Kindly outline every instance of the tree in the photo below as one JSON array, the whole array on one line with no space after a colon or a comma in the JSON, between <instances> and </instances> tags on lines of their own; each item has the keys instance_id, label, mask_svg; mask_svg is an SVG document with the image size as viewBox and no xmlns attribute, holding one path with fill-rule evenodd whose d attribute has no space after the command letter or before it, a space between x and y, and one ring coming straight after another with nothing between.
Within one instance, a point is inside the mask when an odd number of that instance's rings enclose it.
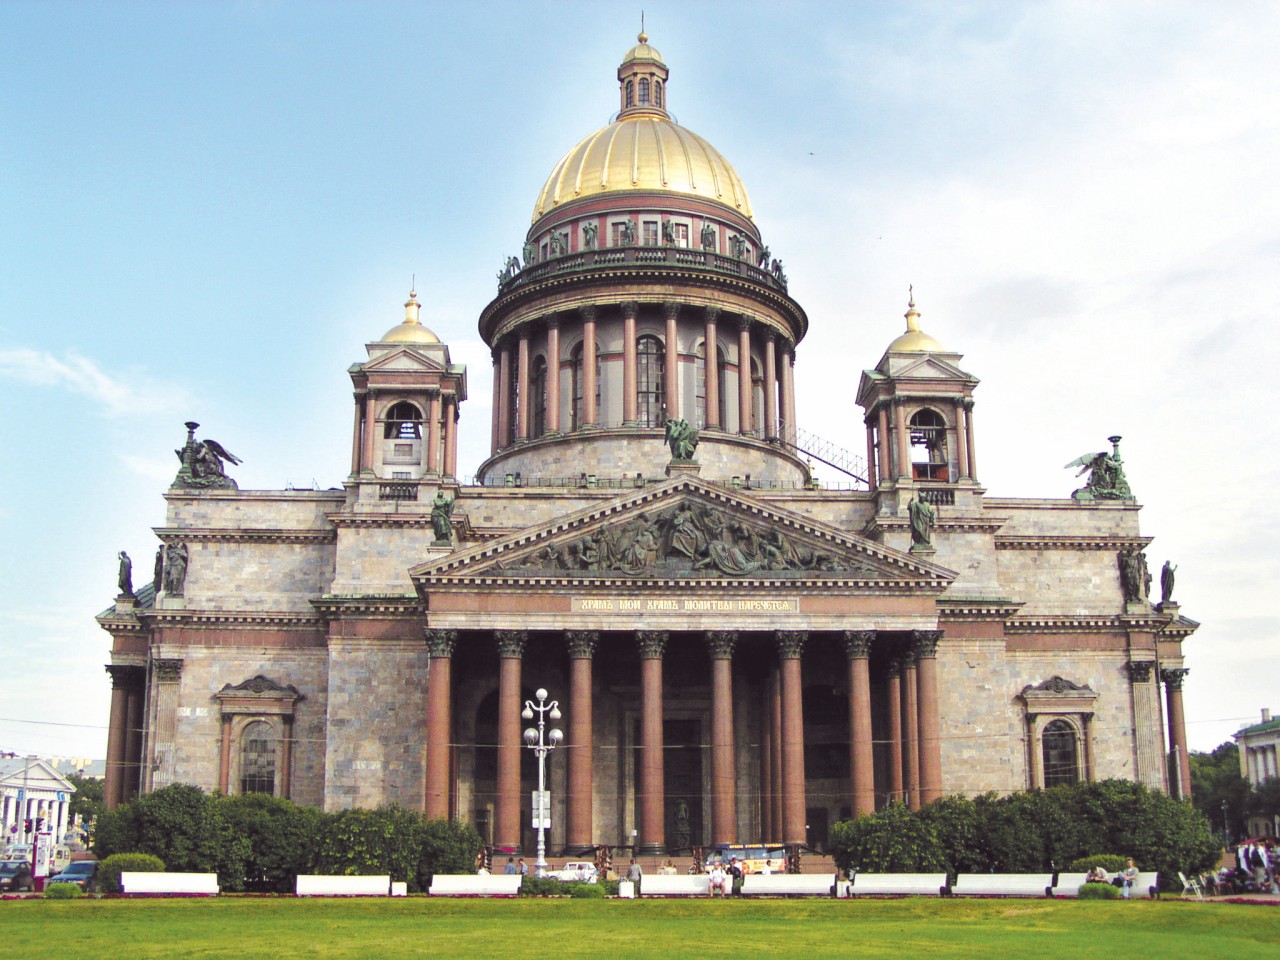
<instances>
[{"instance_id":1,"label":"tree","mask_svg":"<svg viewBox=\"0 0 1280 960\"><path fill-rule=\"evenodd\" d=\"M68 774L66 779L75 789L69 804L69 815L72 819L79 817L82 824L96 823L101 814L105 812L104 789L103 780L96 778L89 778L77 773Z\"/></svg>"},{"instance_id":2,"label":"tree","mask_svg":"<svg viewBox=\"0 0 1280 960\"><path fill-rule=\"evenodd\" d=\"M1221 832L1224 828L1224 803L1226 824L1231 838L1240 839L1246 834L1245 818L1250 802L1250 789L1248 781L1240 774L1238 747L1234 741L1228 741L1221 744L1210 753L1191 752L1189 756L1193 805Z\"/></svg>"},{"instance_id":3,"label":"tree","mask_svg":"<svg viewBox=\"0 0 1280 960\"><path fill-rule=\"evenodd\" d=\"M295 889L297 875L312 872L317 840L324 818L322 811L270 795L253 793L216 798L221 814L231 832L248 846L242 877L219 878L223 888L230 891L274 892L289 893Z\"/></svg>"}]
</instances>

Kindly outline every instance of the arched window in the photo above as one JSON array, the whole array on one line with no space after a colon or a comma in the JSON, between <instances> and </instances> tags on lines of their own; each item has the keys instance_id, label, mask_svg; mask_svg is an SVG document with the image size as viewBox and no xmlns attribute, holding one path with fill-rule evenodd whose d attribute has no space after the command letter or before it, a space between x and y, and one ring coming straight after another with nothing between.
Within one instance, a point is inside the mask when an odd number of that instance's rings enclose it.
<instances>
[{"instance_id":1,"label":"arched window","mask_svg":"<svg viewBox=\"0 0 1280 960\"><path fill-rule=\"evenodd\" d=\"M706 346L705 341L697 347L695 366L695 413L699 430L707 425L705 358ZM725 373L726 359L723 349L716 348L716 368L714 373L718 387L718 424L723 430L726 422L726 404Z\"/></svg>"},{"instance_id":2,"label":"arched window","mask_svg":"<svg viewBox=\"0 0 1280 960\"><path fill-rule=\"evenodd\" d=\"M633 81L628 80L625 85L625 107L630 109L634 104L634 88Z\"/></svg>"},{"instance_id":3,"label":"arched window","mask_svg":"<svg viewBox=\"0 0 1280 960\"><path fill-rule=\"evenodd\" d=\"M541 437L545 432L547 397L547 363L544 357L540 356L535 359L531 375L531 401L533 405L531 411L531 438Z\"/></svg>"},{"instance_id":4,"label":"arched window","mask_svg":"<svg viewBox=\"0 0 1280 960\"><path fill-rule=\"evenodd\" d=\"M423 419L422 414L416 405L407 401L401 401L394 404L385 416L384 439L396 439L409 440L420 439Z\"/></svg>"},{"instance_id":5,"label":"arched window","mask_svg":"<svg viewBox=\"0 0 1280 960\"><path fill-rule=\"evenodd\" d=\"M662 341L657 337L649 335L637 339L637 368L638 424L643 427L661 427L665 421L665 351Z\"/></svg>"},{"instance_id":6,"label":"arched window","mask_svg":"<svg viewBox=\"0 0 1280 960\"><path fill-rule=\"evenodd\" d=\"M946 420L932 409L921 409L911 416L909 427L911 449L912 477L917 480L949 480L946 450Z\"/></svg>"},{"instance_id":7,"label":"arched window","mask_svg":"<svg viewBox=\"0 0 1280 960\"><path fill-rule=\"evenodd\" d=\"M663 89L661 81L655 80L653 86L653 95L654 105L660 108L663 106Z\"/></svg>"},{"instance_id":8,"label":"arched window","mask_svg":"<svg viewBox=\"0 0 1280 960\"><path fill-rule=\"evenodd\" d=\"M585 411L583 402L585 386L583 356L584 344L579 341L570 352L571 370L571 425L574 430L580 429L584 424ZM596 386L595 397L597 414L599 418L601 385L599 348L597 345L596 360Z\"/></svg>"},{"instance_id":9,"label":"arched window","mask_svg":"<svg viewBox=\"0 0 1280 960\"><path fill-rule=\"evenodd\" d=\"M277 753L278 738L273 727L265 721L256 720L247 724L241 733L240 766L240 792L244 794L257 793L274 794L276 785Z\"/></svg>"},{"instance_id":10,"label":"arched window","mask_svg":"<svg viewBox=\"0 0 1280 960\"><path fill-rule=\"evenodd\" d=\"M1059 719L1048 722L1042 733L1042 755L1044 787L1048 788L1062 785L1071 785L1079 782L1079 769L1077 757L1077 737L1074 727L1066 720Z\"/></svg>"},{"instance_id":11,"label":"arched window","mask_svg":"<svg viewBox=\"0 0 1280 960\"><path fill-rule=\"evenodd\" d=\"M639 81L639 101L641 105L648 105L650 102L650 82L648 78L641 78Z\"/></svg>"}]
</instances>

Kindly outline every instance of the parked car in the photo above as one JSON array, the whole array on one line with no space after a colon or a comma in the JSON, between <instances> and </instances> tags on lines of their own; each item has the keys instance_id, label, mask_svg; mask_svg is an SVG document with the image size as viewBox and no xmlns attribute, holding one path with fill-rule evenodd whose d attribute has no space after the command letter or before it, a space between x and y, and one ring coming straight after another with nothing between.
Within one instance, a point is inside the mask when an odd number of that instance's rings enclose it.
<instances>
[{"instance_id":1,"label":"parked car","mask_svg":"<svg viewBox=\"0 0 1280 960\"><path fill-rule=\"evenodd\" d=\"M93 860L74 861L63 870L50 878L46 883L74 883L86 892L93 892L96 887L96 874L99 862Z\"/></svg>"},{"instance_id":2,"label":"parked car","mask_svg":"<svg viewBox=\"0 0 1280 960\"><path fill-rule=\"evenodd\" d=\"M28 891L35 890L30 865L24 861L10 860L8 861L0 861L0 892L19 892L24 889Z\"/></svg>"},{"instance_id":3,"label":"parked car","mask_svg":"<svg viewBox=\"0 0 1280 960\"><path fill-rule=\"evenodd\" d=\"M597 871L593 862L587 861L571 861L566 863L562 869L552 875L558 880L566 882L579 881L593 883L597 882Z\"/></svg>"},{"instance_id":4,"label":"parked car","mask_svg":"<svg viewBox=\"0 0 1280 960\"><path fill-rule=\"evenodd\" d=\"M32 857L32 849L30 844L11 844L5 851L0 861L30 861Z\"/></svg>"}]
</instances>

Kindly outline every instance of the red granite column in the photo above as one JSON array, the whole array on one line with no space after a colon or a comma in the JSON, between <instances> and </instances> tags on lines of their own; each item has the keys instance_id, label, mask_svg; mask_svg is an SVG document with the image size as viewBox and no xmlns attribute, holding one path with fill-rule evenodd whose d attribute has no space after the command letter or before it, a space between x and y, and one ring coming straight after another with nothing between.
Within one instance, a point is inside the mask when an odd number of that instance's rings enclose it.
<instances>
[{"instance_id":1,"label":"red granite column","mask_svg":"<svg viewBox=\"0 0 1280 960\"><path fill-rule=\"evenodd\" d=\"M529 325L526 323L519 328L517 362L517 422L516 427L518 440L526 441L529 436L531 399L529 385L530 374Z\"/></svg>"},{"instance_id":2,"label":"red granite column","mask_svg":"<svg viewBox=\"0 0 1280 960\"><path fill-rule=\"evenodd\" d=\"M704 366L705 428L719 429L723 426L720 421L719 368L718 338L717 326L720 309L716 307L706 307L705 311Z\"/></svg>"},{"instance_id":3,"label":"red granite column","mask_svg":"<svg viewBox=\"0 0 1280 960\"><path fill-rule=\"evenodd\" d=\"M146 672L139 670L135 677L135 682L129 687L127 705L127 732L125 744L125 761L126 777L124 781L122 800L126 802L136 797L141 790L146 686L143 678Z\"/></svg>"},{"instance_id":4,"label":"red granite column","mask_svg":"<svg viewBox=\"0 0 1280 960\"><path fill-rule=\"evenodd\" d=\"M904 787L903 752L902 747L901 682L901 663L896 658L889 663L887 678L888 705L890 733L889 738L890 797L893 802L906 803L907 798Z\"/></svg>"},{"instance_id":5,"label":"red granite column","mask_svg":"<svg viewBox=\"0 0 1280 960\"><path fill-rule=\"evenodd\" d=\"M878 419L877 437L878 441L878 460L879 484L885 484L893 481L894 475L892 470L889 437L890 438L887 407L882 403L877 411Z\"/></svg>"},{"instance_id":6,"label":"red granite column","mask_svg":"<svg viewBox=\"0 0 1280 960\"><path fill-rule=\"evenodd\" d=\"M966 416L963 398L957 398L954 405L954 415L956 424L957 438L956 446L959 475L959 479L968 479L970 474L969 467Z\"/></svg>"},{"instance_id":7,"label":"red granite column","mask_svg":"<svg viewBox=\"0 0 1280 960\"><path fill-rule=\"evenodd\" d=\"M797 420L795 408L793 369L794 350L784 343L780 363L780 394L779 435L784 441L794 444L797 436L796 432Z\"/></svg>"},{"instance_id":8,"label":"red granite column","mask_svg":"<svg viewBox=\"0 0 1280 960\"><path fill-rule=\"evenodd\" d=\"M118 665L108 665L106 669L111 678L112 686L105 771L104 800L107 809L113 809L123 802L123 788L126 777L125 743L127 731L127 715L128 689L132 668Z\"/></svg>"},{"instance_id":9,"label":"red granite column","mask_svg":"<svg viewBox=\"0 0 1280 960\"><path fill-rule=\"evenodd\" d=\"M499 352L495 350L492 355L493 365L492 411L491 420L491 455L497 453L501 446L500 429L500 412L502 408L501 375L501 365Z\"/></svg>"},{"instance_id":10,"label":"red granite column","mask_svg":"<svg viewBox=\"0 0 1280 960\"><path fill-rule=\"evenodd\" d=\"M354 413L351 474L357 476L361 468L361 457L363 430L363 413L365 394L358 392L354 394Z\"/></svg>"},{"instance_id":11,"label":"red granite column","mask_svg":"<svg viewBox=\"0 0 1280 960\"><path fill-rule=\"evenodd\" d=\"M639 307L636 301L626 301L621 306L623 317L623 417L624 425L635 426L638 419L638 397L637 390L638 370L636 324Z\"/></svg>"},{"instance_id":12,"label":"red granite column","mask_svg":"<svg viewBox=\"0 0 1280 960\"><path fill-rule=\"evenodd\" d=\"M668 639L667 631L640 631L636 634L641 660L642 715L641 720L641 758L638 782L639 792L636 803L640 836L640 852L649 855L659 855L665 852L665 802L662 659Z\"/></svg>"},{"instance_id":13,"label":"red granite column","mask_svg":"<svg viewBox=\"0 0 1280 960\"><path fill-rule=\"evenodd\" d=\"M224 796L230 794L231 754L232 742L232 715L226 714L221 717L219 755L219 789Z\"/></svg>"},{"instance_id":14,"label":"red granite column","mask_svg":"<svg viewBox=\"0 0 1280 960\"><path fill-rule=\"evenodd\" d=\"M509 346L503 345L499 352L499 379L500 385L498 407L495 413L499 425L498 434L498 445L500 450L511 445L513 438L512 425L510 421L512 390L511 352Z\"/></svg>"},{"instance_id":15,"label":"red granite column","mask_svg":"<svg viewBox=\"0 0 1280 960\"><path fill-rule=\"evenodd\" d=\"M863 421L866 429L866 465L868 486L871 491L875 491L878 486L875 437L873 422L870 417Z\"/></svg>"},{"instance_id":16,"label":"red granite column","mask_svg":"<svg viewBox=\"0 0 1280 960\"><path fill-rule=\"evenodd\" d=\"M874 769L869 668L869 658L875 630L844 631L844 637L849 669L849 710L852 811L855 817L875 812Z\"/></svg>"},{"instance_id":17,"label":"red granite column","mask_svg":"<svg viewBox=\"0 0 1280 960\"><path fill-rule=\"evenodd\" d=\"M773 790L771 796L771 815L769 840L773 842L780 841L783 836L783 797L785 790L784 782L782 732L783 727L782 684L780 664L775 663L770 673L770 720L772 735L772 745L771 762Z\"/></svg>"},{"instance_id":18,"label":"red granite column","mask_svg":"<svg viewBox=\"0 0 1280 960\"><path fill-rule=\"evenodd\" d=\"M495 633L499 656L499 679L497 745L497 794L495 816L494 844L501 848L519 848L521 843L520 824L521 778L521 711L523 706L522 689L522 660L528 632L520 630L502 630Z\"/></svg>"},{"instance_id":19,"label":"red granite column","mask_svg":"<svg viewBox=\"0 0 1280 960\"><path fill-rule=\"evenodd\" d=\"M897 451L898 455L897 476L903 479L911 480L910 446L905 417L905 408L902 398L896 397L893 400L894 425Z\"/></svg>"},{"instance_id":20,"label":"red granite column","mask_svg":"<svg viewBox=\"0 0 1280 960\"><path fill-rule=\"evenodd\" d=\"M918 809L920 805L920 759L917 669L913 655L907 654L902 661L902 698L904 765L907 802L910 809Z\"/></svg>"},{"instance_id":21,"label":"red granite column","mask_svg":"<svg viewBox=\"0 0 1280 960\"><path fill-rule=\"evenodd\" d=\"M713 843L737 843L736 794L736 773L733 720L732 658L738 637L735 631L712 631L705 634L711 661L712 682L711 729L711 835Z\"/></svg>"},{"instance_id":22,"label":"red granite column","mask_svg":"<svg viewBox=\"0 0 1280 960\"><path fill-rule=\"evenodd\" d=\"M745 315L740 318L739 325L738 367L739 434L749 435L752 431L752 399L750 337L751 319Z\"/></svg>"},{"instance_id":23,"label":"red granite column","mask_svg":"<svg viewBox=\"0 0 1280 960\"><path fill-rule=\"evenodd\" d=\"M918 705L919 716L920 800L923 805L942 797L941 754L941 737L938 698L936 648L942 635L941 631L915 631L913 635L914 649L917 665Z\"/></svg>"},{"instance_id":24,"label":"red granite column","mask_svg":"<svg viewBox=\"0 0 1280 960\"><path fill-rule=\"evenodd\" d=\"M437 390L429 394L429 406L426 427L426 472L432 474L438 474L440 467L439 451L442 419L442 396Z\"/></svg>"},{"instance_id":25,"label":"red granite column","mask_svg":"<svg viewBox=\"0 0 1280 960\"><path fill-rule=\"evenodd\" d=\"M593 428L598 425L597 394L597 353L596 308L592 306L581 307L579 312L583 323L583 348L582 352L583 374L583 426Z\"/></svg>"},{"instance_id":26,"label":"red granite column","mask_svg":"<svg viewBox=\"0 0 1280 960\"><path fill-rule=\"evenodd\" d=\"M764 680L763 699L764 709L760 711L760 818L761 830L766 840L774 837L773 828L773 800L776 792L775 779L773 771L773 735L772 712L774 684L774 675L770 672Z\"/></svg>"},{"instance_id":27,"label":"red granite column","mask_svg":"<svg viewBox=\"0 0 1280 960\"><path fill-rule=\"evenodd\" d=\"M293 754L294 735L293 730L293 716L284 716L282 720L283 732L281 746L282 747L280 768L281 772L281 796L286 799L291 798L292 786Z\"/></svg>"},{"instance_id":28,"label":"red granite column","mask_svg":"<svg viewBox=\"0 0 1280 960\"><path fill-rule=\"evenodd\" d=\"M966 446L968 457L969 477L976 482L978 478L976 463L976 448L973 416L974 400L966 398L964 404L966 415Z\"/></svg>"},{"instance_id":29,"label":"red granite column","mask_svg":"<svg viewBox=\"0 0 1280 960\"><path fill-rule=\"evenodd\" d=\"M665 395L666 417L676 419L681 419L679 388L679 350L677 321L680 305L672 300L663 303L663 311L665 323L665 359L664 368L665 380L664 387Z\"/></svg>"},{"instance_id":30,"label":"red granite column","mask_svg":"<svg viewBox=\"0 0 1280 960\"><path fill-rule=\"evenodd\" d=\"M592 851L593 837L593 657L599 638L598 631L566 631L570 668L570 687L568 753L567 822L566 841L567 853L579 855Z\"/></svg>"},{"instance_id":31,"label":"red granite column","mask_svg":"<svg viewBox=\"0 0 1280 960\"><path fill-rule=\"evenodd\" d=\"M766 329L764 336L765 357L764 384L764 399L763 406L765 439L777 439L777 415L778 391L776 333L773 329Z\"/></svg>"},{"instance_id":32,"label":"red granite column","mask_svg":"<svg viewBox=\"0 0 1280 960\"><path fill-rule=\"evenodd\" d=\"M456 428L457 418L457 405L456 394L447 392L443 394L444 406L444 453L443 476L447 478L455 478L456 472L457 446Z\"/></svg>"},{"instance_id":33,"label":"red granite column","mask_svg":"<svg viewBox=\"0 0 1280 960\"><path fill-rule=\"evenodd\" d=\"M547 332L546 399L547 407L545 418L547 434L558 434L560 430L560 343L558 319L553 316L546 320Z\"/></svg>"},{"instance_id":34,"label":"red granite column","mask_svg":"<svg viewBox=\"0 0 1280 960\"><path fill-rule=\"evenodd\" d=\"M1161 668L1160 675L1165 684L1170 749L1177 759L1177 777L1179 789L1178 799L1190 801L1192 796L1190 771L1185 724L1182 688L1185 676L1189 672L1189 668Z\"/></svg>"},{"instance_id":35,"label":"red granite column","mask_svg":"<svg viewBox=\"0 0 1280 960\"><path fill-rule=\"evenodd\" d=\"M450 814L450 786L452 743L452 698L451 661L456 641L456 630L427 628L426 641L430 660L427 689L427 720L425 788L425 813L430 818L448 818Z\"/></svg>"},{"instance_id":36,"label":"red granite column","mask_svg":"<svg viewBox=\"0 0 1280 960\"><path fill-rule=\"evenodd\" d=\"M805 631L777 631L776 638L781 663L782 699L783 796L782 801L783 810L782 841L788 844L804 844L806 840L806 815L801 658L807 637Z\"/></svg>"},{"instance_id":37,"label":"red granite column","mask_svg":"<svg viewBox=\"0 0 1280 960\"><path fill-rule=\"evenodd\" d=\"M372 470L374 462L374 447L377 430L376 411L376 403L373 394L365 394L365 406L362 461L362 470Z\"/></svg>"}]
</instances>

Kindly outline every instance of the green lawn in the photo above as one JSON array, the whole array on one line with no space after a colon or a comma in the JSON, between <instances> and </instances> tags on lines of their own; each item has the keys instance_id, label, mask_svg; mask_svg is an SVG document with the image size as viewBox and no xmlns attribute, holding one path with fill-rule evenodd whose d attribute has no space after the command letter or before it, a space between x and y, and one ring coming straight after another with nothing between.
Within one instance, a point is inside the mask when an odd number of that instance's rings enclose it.
<instances>
[{"instance_id":1,"label":"green lawn","mask_svg":"<svg viewBox=\"0 0 1280 960\"><path fill-rule=\"evenodd\" d=\"M1085 902L1029 900L731 901L431 900L417 897L401 900L194 899L0 902L0 940L6 956L104 960L145 960L149 958L299 958L379 960L414 957L500 957L597 958L760 957L846 957L941 958L1139 960L1275 958L1280 955L1280 908L1176 901Z\"/></svg>"}]
</instances>

